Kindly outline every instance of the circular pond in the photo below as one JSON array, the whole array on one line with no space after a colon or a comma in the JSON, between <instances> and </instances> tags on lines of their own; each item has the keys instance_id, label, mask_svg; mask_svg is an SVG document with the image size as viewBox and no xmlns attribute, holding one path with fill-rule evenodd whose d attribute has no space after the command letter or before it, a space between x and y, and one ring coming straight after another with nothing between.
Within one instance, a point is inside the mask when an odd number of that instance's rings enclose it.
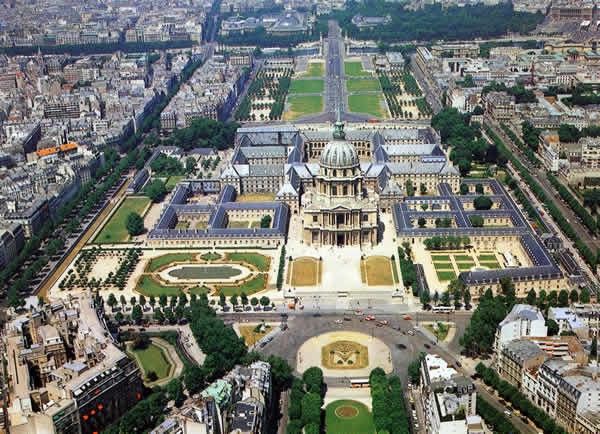
<instances>
[{"instance_id":1,"label":"circular pond","mask_svg":"<svg viewBox=\"0 0 600 434\"><path fill-rule=\"evenodd\" d=\"M195 265L183 265L168 271L168 275L173 278L184 280L196 280L219 279L229 279L241 275L243 270L226 265L211 266Z\"/></svg>"}]
</instances>

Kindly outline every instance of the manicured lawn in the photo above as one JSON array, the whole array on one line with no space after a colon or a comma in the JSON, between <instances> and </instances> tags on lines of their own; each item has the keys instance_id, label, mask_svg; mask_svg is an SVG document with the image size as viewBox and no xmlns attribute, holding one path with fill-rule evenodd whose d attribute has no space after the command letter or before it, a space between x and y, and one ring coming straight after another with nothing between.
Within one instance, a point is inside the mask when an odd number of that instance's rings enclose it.
<instances>
[{"instance_id":1,"label":"manicured lawn","mask_svg":"<svg viewBox=\"0 0 600 434\"><path fill-rule=\"evenodd\" d=\"M327 434L375 434L375 428L372 415L365 405L356 401L346 400L339 400L333 402L326 407L326 430Z\"/></svg>"},{"instance_id":2,"label":"manicured lawn","mask_svg":"<svg viewBox=\"0 0 600 434\"><path fill-rule=\"evenodd\" d=\"M305 94L322 93L324 90L324 80L293 80L290 85L289 92L291 94Z\"/></svg>"},{"instance_id":3,"label":"manicured lawn","mask_svg":"<svg viewBox=\"0 0 600 434\"><path fill-rule=\"evenodd\" d=\"M177 295L181 292L181 287L164 286L160 284L149 276L143 276L138 285L137 290L142 293L146 296L153 296L158 297L163 294L168 296Z\"/></svg>"},{"instance_id":4,"label":"manicured lawn","mask_svg":"<svg viewBox=\"0 0 600 434\"><path fill-rule=\"evenodd\" d=\"M294 120L299 117L305 115L315 113L319 113L323 111L323 97L321 96L311 95L313 96L288 96L287 101L290 105L288 110L284 112L284 120Z\"/></svg>"},{"instance_id":5,"label":"manicured lawn","mask_svg":"<svg viewBox=\"0 0 600 434\"><path fill-rule=\"evenodd\" d=\"M222 293L227 297L235 294L239 295L243 292L248 296L264 289L266 274L260 274L250 281L242 285L238 286L223 286L218 288L218 293Z\"/></svg>"},{"instance_id":6,"label":"manicured lawn","mask_svg":"<svg viewBox=\"0 0 600 434\"><path fill-rule=\"evenodd\" d=\"M453 268L452 264L448 262L449 263L444 263L434 262L434 266L436 270L452 270Z\"/></svg>"},{"instance_id":7,"label":"manicured lawn","mask_svg":"<svg viewBox=\"0 0 600 434\"><path fill-rule=\"evenodd\" d=\"M236 252L227 254L227 260L246 262L255 265L261 271L268 271L269 267L269 258L263 255L256 253L239 253Z\"/></svg>"},{"instance_id":8,"label":"manicured lawn","mask_svg":"<svg viewBox=\"0 0 600 434\"><path fill-rule=\"evenodd\" d=\"M372 256L365 259L367 282L369 286L382 286L386 285L389 286L394 284L394 282L390 259L384 256Z\"/></svg>"},{"instance_id":9,"label":"manicured lawn","mask_svg":"<svg viewBox=\"0 0 600 434\"><path fill-rule=\"evenodd\" d=\"M312 63L308 63L307 70L307 71L301 74L300 75L300 76L305 77L323 77L325 72L325 67L324 63L320 62L310 62Z\"/></svg>"},{"instance_id":10,"label":"manicured lawn","mask_svg":"<svg viewBox=\"0 0 600 434\"><path fill-rule=\"evenodd\" d=\"M364 95L348 95L349 109L352 112L371 114L376 117L383 118L387 118L387 113L382 106L383 96L379 94L368 94Z\"/></svg>"},{"instance_id":11,"label":"manicured lawn","mask_svg":"<svg viewBox=\"0 0 600 434\"><path fill-rule=\"evenodd\" d=\"M499 263L495 262L481 262L480 265L483 266L487 267L491 269L501 269L501 267Z\"/></svg>"},{"instance_id":12,"label":"manicured lawn","mask_svg":"<svg viewBox=\"0 0 600 434\"><path fill-rule=\"evenodd\" d=\"M275 194L267 193L246 193L236 197L236 202L267 202L274 201L275 197Z\"/></svg>"},{"instance_id":13,"label":"manicured lawn","mask_svg":"<svg viewBox=\"0 0 600 434\"><path fill-rule=\"evenodd\" d=\"M179 262L190 261L195 258L195 254L191 253L173 253L157 257L151 260L147 268L147 272L152 272L163 266L168 264L172 262Z\"/></svg>"},{"instance_id":14,"label":"manicured lawn","mask_svg":"<svg viewBox=\"0 0 600 434\"><path fill-rule=\"evenodd\" d=\"M494 255L479 255L478 258L480 262L487 261L496 261L496 256Z\"/></svg>"},{"instance_id":15,"label":"manicured lawn","mask_svg":"<svg viewBox=\"0 0 600 434\"><path fill-rule=\"evenodd\" d=\"M459 270L462 271L470 270L471 268L475 266L475 264L471 262L472 263L457 263L458 267Z\"/></svg>"},{"instance_id":16,"label":"manicured lawn","mask_svg":"<svg viewBox=\"0 0 600 434\"><path fill-rule=\"evenodd\" d=\"M189 290L190 294L194 294L198 296L202 294L209 294L212 290L209 288L205 286L197 286L199 287L194 287Z\"/></svg>"},{"instance_id":17,"label":"manicured lawn","mask_svg":"<svg viewBox=\"0 0 600 434\"><path fill-rule=\"evenodd\" d=\"M349 79L346 81L346 85L348 92L354 92L375 91L381 91L381 88L379 80L371 79Z\"/></svg>"},{"instance_id":18,"label":"manicured lawn","mask_svg":"<svg viewBox=\"0 0 600 434\"><path fill-rule=\"evenodd\" d=\"M211 252L207 253L206 253L200 256L203 260L209 261L213 261L217 260L221 258L221 255L217 253Z\"/></svg>"},{"instance_id":19,"label":"manicured lawn","mask_svg":"<svg viewBox=\"0 0 600 434\"><path fill-rule=\"evenodd\" d=\"M371 76L373 75L369 72L363 70L361 62L344 62L344 67L345 75L350 76L358 77L367 76Z\"/></svg>"},{"instance_id":20,"label":"manicured lawn","mask_svg":"<svg viewBox=\"0 0 600 434\"><path fill-rule=\"evenodd\" d=\"M167 191L171 191L176 185L176 184L180 182L181 180L186 178L186 176L170 176L166 184L165 185L165 189L166 187Z\"/></svg>"},{"instance_id":21,"label":"manicured lawn","mask_svg":"<svg viewBox=\"0 0 600 434\"><path fill-rule=\"evenodd\" d=\"M458 262L463 261L473 262L473 258L471 256L465 255L454 255L454 259Z\"/></svg>"},{"instance_id":22,"label":"manicured lawn","mask_svg":"<svg viewBox=\"0 0 600 434\"><path fill-rule=\"evenodd\" d=\"M299 258L293 261L292 266L292 271L291 286L314 286L318 284L319 262L316 258L304 257L303 258Z\"/></svg>"},{"instance_id":23,"label":"manicured lawn","mask_svg":"<svg viewBox=\"0 0 600 434\"><path fill-rule=\"evenodd\" d=\"M124 200L116 211L102 229L98 236L94 239L93 243L97 244L116 243L124 242L128 241L129 237L126 226L126 220L129 214L133 212L142 215L144 211L150 202L150 199L145 197L129 197Z\"/></svg>"},{"instance_id":24,"label":"manicured lawn","mask_svg":"<svg viewBox=\"0 0 600 434\"><path fill-rule=\"evenodd\" d=\"M136 350L130 349L132 353L138 357L146 374L153 370L156 373L159 380L168 376L171 367L171 363L167 358L162 349L152 343L145 349L140 349Z\"/></svg>"},{"instance_id":25,"label":"manicured lawn","mask_svg":"<svg viewBox=\"0 0 600 434\"><path fill-rule=\"evenodd\" d=\"M454 272L450 271L437 271L437 275L439 280L442 281L450 281L455 279L456 278L456 274Z\"/></svg>"},{"instance_id":26,"label":"manicured lawn","mask_svg":"<svg viewBox=\"0 0 600 434\"><path fill-rule=\"evenodd\" d=\"M227 228L232 229L245 229L249 227L249 221L231 221L231 219L228 223Z\"/></svg>"},{"instance_id":27,"label":"manicured lawn","mask_svg":"<svg viewBox=\"0 0 600 434\"><path fill-rule=\"evenodd\" d=\"M450 262L450 256L448 255L432 255L432 258L434 262Z\"/></svg>"}]
</instances>

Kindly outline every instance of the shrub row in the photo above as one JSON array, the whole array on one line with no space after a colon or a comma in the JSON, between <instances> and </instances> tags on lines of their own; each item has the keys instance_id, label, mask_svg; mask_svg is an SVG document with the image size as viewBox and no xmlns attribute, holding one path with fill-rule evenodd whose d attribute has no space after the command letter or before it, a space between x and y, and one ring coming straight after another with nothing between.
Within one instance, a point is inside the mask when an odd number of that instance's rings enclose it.
<instances>
[{"instance_id":1,"label":"shrub row","mask_svg":"<svg viewBox=\"0 0 600 434\"><path fill-rule=\"evenodd\" d=\"M410 432L408 418L407 418L401 381L399 377L393 376L388 380L384 371L380 368L376 368L371 373L369 378L371 393L374 424L377 432L382 432L386 431L392 434L401 434Z\"/></svg>"},{"instance_id":2,"label":"shrub row","mask_svg":"<svg viewBox=\"0 0 600 434\"><path fill-rule=\"evenodd\" d=\"M540 160L536 158L532 150L519 139L516 135L508 126L503 123L499 124L503 130L520 149L534 165L539 166L540 164Z\"/></svg>"}]
</instances>

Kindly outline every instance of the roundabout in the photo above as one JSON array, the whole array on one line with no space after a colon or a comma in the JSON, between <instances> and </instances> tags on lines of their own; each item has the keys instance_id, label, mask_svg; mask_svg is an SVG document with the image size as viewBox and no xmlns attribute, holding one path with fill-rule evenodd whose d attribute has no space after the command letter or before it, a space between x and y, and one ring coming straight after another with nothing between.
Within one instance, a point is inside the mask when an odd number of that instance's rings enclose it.
<instances>
[{"instance_id":1,"label":"roundabout","mask_svg":"<svg viewBox=\"0 0 600 434\"><path fill-rule=\"evenodd\" d=\"M345 377L349 378L368 377L370 372L376 367L380 367L387 373L391 373L393 368L391 352L388 346L379 339L361 332L347 331L333 331L309 338L300 347L297 354L297 372L303 372L311 366L319 366L323 371L324 377Z\"/></svg>"}]
</instances>

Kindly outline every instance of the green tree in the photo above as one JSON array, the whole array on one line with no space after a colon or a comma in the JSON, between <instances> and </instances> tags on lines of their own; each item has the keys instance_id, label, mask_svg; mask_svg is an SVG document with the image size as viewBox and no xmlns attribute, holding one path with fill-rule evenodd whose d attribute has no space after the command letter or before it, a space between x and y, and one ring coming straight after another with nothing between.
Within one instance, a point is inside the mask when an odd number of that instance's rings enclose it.
<instances>
[{"instance_id":1,"label":"green tree","mask_svg":"<svg viewBox=\"0 0 600 434\"><path fill-rule=\"evenodd\" d=\"M261 228L267 228L267 229L271 227L271 221L272 219L270 215L266 215L261 219L260 224Z\"/></svg>"},{"instance_id":2,"label":"green tree","mask_svg":"<svg viewBox=\"0 0 600 434\"><path fill-rule=\"evenodd\" d=\"M250 300L250 304L253 306L257 306L259 302L258 298L256 297L252 297Z\"/></svg>"},{"instance_id":3,"label":"green tree","mask_svg":"<svg viewBox=\"0 0 600 434\"><path fill-rule=\"evenodd\" d=\"M196 167L196 160L192 157L188 157L186 160L186 172L188 173L192 173Z\"/></svg>"},{"instance_id":4,"label":"green tree","mask_svg":"<svg viewBox=\"0 0 600 434\"><path fill-rule=\"evenodd\" d=\"M479 196L474 199L473 204L476 210L490 210L493 204L492 200L489 197L485 196Z\"/></svg>"},{"instance_id":5,"label":"green tree","mask_svg":"<svg viewBox=\"0 0 600 434\"><path fill-rule=\"evenodd\" d=\"M265 296L262 296L259 301L262 306L268 306L270 304L270 300L269 297Z\"/></svg>"},{"instance_id":6,"label":"green tree","mask_svg":"<svg viewBox=\"0 0 600 434\"><path fill-rule=\"evenodd\" d=\"M203 388L204 384L204 374L201 368L193 364L188 364L184 372L184 384L190 395L194 394L198 392Z\"/></svg>"},{"instance_id":7,"label":"green tree","mask_svg":"<svg viewBox=\"0 0 600 434\"><path fill-rule=\"evenodd\" d=\"M241 292L240 298L241 300L241 304L245 306L248 305L248 298L245 292Z\"/></svg>"},{"instance_id":8,"label":"green tree","mask_svg":"<svg viewBox=\"0 0 600 434\"><path fill-rule=\"evenodd\" d=\"M421 294L420 299L421 304L424 306L430 302L430 295L428 289L424 289Z\"/></svg>"},{"instance_id":9,"label":"green tree","mask_svg":"<svg viewBox=\"0 0 600 434\"><path fill-rule=\"evenodd\" d=\"M575 289L573 289L570 293L570 299L571 303L577 303L579 300L579 295L577 290Z\"/></svg>"},{"instance_id":10,"label":"green tree","mask_svg":"<svg viewBox=\"0 0 600 434\"><path fill-rule=\"evenodd\" d=\"M238 296L237 294L233 294L230 298L230 303L235 306L236 305L238 304Z\"/></svg>"},{"instance_id":11,"label":"green tree","mask_svg":"<svg viewBox=\"0 0 600 434\"><path fill-rule=\"evenodd\" d=\"M124 295L121 295L120 298L120 302L123 308L124 308L127 303L126 299Z\"/></svg>"},{"instance_id":12,"label":"green tree","mask_svg":"<svg viewBox=\"0 0 600 434\"><path fill-rule=\"evenodd\" d=\"M133 307L132 314L132 320L137 323L138 323L142 320L143 316L141 305L137 304Z\"/></svg>"},{"instance_id":13,"label":"green tree","mask_svg":"<svg viewBox=\"0 0 600 434\"><path fill-rule=\"evenodd\" d=\"M118 303L114 293L110 293L108 299L107 298L107 303L114 311L114 308Z\"/></svg>"},{"instance_id":14,"label":"green tree","mask_svg":"<svg viewBox=\"0 0 600 434\"><path fill-rule=\"evenodd\" d=\"M221 292L219 294L219 304L222 308L223 307L226 305L226 299L225 295Z\"/></svg>"},{"instance_id":15,"label":"green tree","mask_svg":"<svg viewBox=\"0 0 600 434\"><path fill-rule=\"evenodd\" d=\"M166 307L167 303L167 297L165 294L161 294L159 297L159 306L163 309Z\"/></svg>"},{"instance_id":16,"label":"green tree","mask_svg":"<svg viewBox=\"0 0 600 434\"><path fill-rule=\"evenodd\" d=\"M558 334L559 332L559 325L552 319L546 319L546 324L548 331L547 331L549 336L554 336Z\"/></svg>"},{"instance_id":17,"label":"green tree","mask_svg":"<svg viewBox=\"0 0 600 434\"><path fill-rule=\"evenodd\" d=\"M320 399L322 390L323 380L323 374L322 370L318 367L311 367L306 370L303 374L303 380L306 385L307 391L318 395Z\"/></svg>"},{"instance_id":18,"label":"green tree","mask_svg":"<svg viewBox=\"0 0 600 434\"><path fill-rule=\"evenodd\" d=\"M154 320L158 321L159 323L163 323L165 319L164 313L163 313L162 309L158 308L159 309L154 310L153 316Z\"/></svg>"},{"instance_id":19,"label":"green tree","mask_svg":"<svg viewBox=\"0 0 600 434\"><path fill-rule=\"evenodd\" d=\"M159 180L154 180L151 184L147 185L144 189L144 193L155 203L160 202L167 192L166 188L165 183Z\"/></svg>"},{"instance_id":20,"label":"green tree","mask_svg":"<svg viewBox=\"0 0 600 434\"><path fill-rule=\"evenodd\" d=\"M182 401L184 397L183 390L183 385L179 379L173 379L167 384L166 389L169 400Z\"/></svg>"},{"instance_id":21,"label":"green tree","mask_svg":"<svg viewBox=\"0 0 600 434\"><path fill-rule=\"evenodd\" d=\"M418 223L419 227L423 228L424 226L425 228L426 223L426 219L423 217L419 217L418 219Z\"/></svg>"},{"instance_id":22,"label":"green tree","mask_svg":"<svg viewBox=\"0 0 600 434\"><path fill-rule=\"evenodd\" d=\"M463 195L468 195L469 193L469 188L467 184L461 184L460 187L460 194Z\"/></svg>"},{"instance_id":23,"label":"green tree","mask_svg":"<svg viewBox=\"0 0 600 434\"><path fill-rule=\"evenodd\" d=\"M126 227L128 232L130 236L136 236L142 234L144 230L144 223L142 218L138 213L132 212L127 216L126 223Z\"/></svg>"},{"instance_id":24,"label":"green tree","mask_svg":"<svg viewBox=\"0 0 600 434\"><path fill-rule=\"evenodd\" d=\"M533 289L531 289L528 293L526 300L526 303L529 305L534 306L536 303L536 291Z\"/></svg>"},{"instance_id":25,"label":"green tree","mask_svg":"<svg viewBox=\"0 0 600 434\"><path fill-rule=\"evenodd\" d=\"M478 183L475 187L475 190L477 194L483 195L484 191L484 189L482 184Z\"/></svg>"},{"instance_id":26,"label":"green tree","mask_svg":"<svg viewBox=\"0 0 600 434\"><path fill-rule=\"evenodd\" d=\"M473 227L483 227L484 225L484 220L482 216L478 215L470 215L469 218L470 222Z\"/></svg>"},{"instance_id":27,"label":"green tree","mask_svg":"<svg viewBox=\"0 0 600 434\"><path fill-rule=\"evenodd\" d=\"M557 307L558 303L558 294L556 290L552 290L548 296L548 305L551 307Z\"/></svg>"},{"instance_id":28,"label":"green tree","mask_svg":"<svg viewBox=\"0 0 600 434\"><path fill-rule=\"evenodd\" d=\"M567 291L563 289L563 290L560 291L558 297L558 303L559 307L567 307L569 304L569 295Z\"/></svg>"},{"instance_id":29,"label":"green tree","mask_svg":"<svg viewBox=\"0 0 600 434\"><path fill-rule=\"evenodd\" d=\"M153 311L156 304L156 300L154 296L155 295L151 295L149 299L149 303Z\"/></svg>"},{"instance_id":30,"label":"green tree","mask_svg":"<svg viewBox=\"0 0 600 434\"><path fill-rule=\"evenodd\" d=\"M590 296L589 289L586 287L585 287L581 290L579 298L581 303L586 304L590 302Z\"/></svg>"},{"instance_id":31,"label":"green tree","mask_svg":"<svg viewBox=\"0 0 600 434\"><path fill-rule=\"evenodd\" d=\"M468 288L465 288L464 292L463 290L463 298L465 305L470 306L471 298L470 290Z\"/></svg>"},{"instance_id":32,"label":"green tree","mask_svg":"<svg viewBox=\"0 0 600 434\"><path fill-rule=\"evenodd\" d=\"M302 416L301 420L304 425L311 424L316 424L320 425L321 421L321 398L320 394L310 392L305 394L302 398L301 404L302 412Z\"/></svg>"},{"instance_id":33,"label":"green tree","mask_svg":"<svg viewBox=\"0 0 600 434\"><path fill-rule=\"evenodd\" d=\"M445 291L442 295L441 301L442 305L446 305L446 306L450 304L450 295L448 291Z\"/></svg>"},{"instance_id":34,"label":"green tree","mask_svg":"<svg viewBox=\"0 0 600 434\"><path fill-rule=\"evenodd\" d=\"M140 295L139 298L139 303L142 307L142 311L145 307L146 303L146 299L144 295Z\"/></svg>"}]
</instances>

